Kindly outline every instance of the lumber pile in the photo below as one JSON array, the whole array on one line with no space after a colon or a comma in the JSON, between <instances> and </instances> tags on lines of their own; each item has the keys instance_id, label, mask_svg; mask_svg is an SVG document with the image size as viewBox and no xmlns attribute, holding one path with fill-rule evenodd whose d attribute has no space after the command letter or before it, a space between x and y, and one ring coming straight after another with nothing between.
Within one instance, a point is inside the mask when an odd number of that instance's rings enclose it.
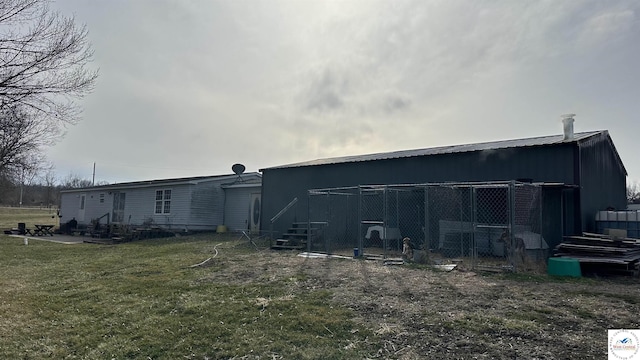
<instances>
[{"instance_id":1,"label":"lumber pile","mask_svg":"<svg viewBox=\"0 0 640 360\"><path fill-rule=\"evenodd\" d=\"M554 256L572 258L576 259L580 262L581 266L597 272L614 273L626 273L637 276L640 269L640 240L631 238L608 235L588 233L583 233L583 236L565 236L563 242L556 246L554 252Z\"/></svg>"}]
</instances>

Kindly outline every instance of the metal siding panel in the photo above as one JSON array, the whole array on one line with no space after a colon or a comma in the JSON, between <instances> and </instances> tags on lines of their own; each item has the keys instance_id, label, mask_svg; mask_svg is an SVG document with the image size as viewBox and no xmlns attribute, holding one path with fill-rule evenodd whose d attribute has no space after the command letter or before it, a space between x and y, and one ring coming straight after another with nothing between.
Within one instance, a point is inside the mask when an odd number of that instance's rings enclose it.
<instances>
[{"instance_id":1,"label":"metal siding panel","mask_svg":"<svg viewBox=\"0 0 640 360\"><path fill-rule=\"evenodd\" d=\"M277 231L282 232L288 228L295 218L297 218L307 211L307 186L311 186L315 183L313 179L308 177L309 173L308 169L304 168L296 168L298 169L264 170L262 181L262 208L261 229L267 230L271 229L271 219L292 200L296 197L299 199L298 203L280 218L277 222L273 224L273 229ZM319 172L317 176L323 176Z\"/></svg>"},{"instance_id":2,"label":"metal siding panel","mask_svg":"<svg viewBox=\"0 0 640 360\"><path fill-rule=\"evenodd\" d=\"M392 159L351 163L342 163L317 166L265 169L263 175L263 229L269 229L270 225L269 220L294 198L298 197L299 201L293 209L283 216L274 226L274 230L283 231L294 221L307 221L307 193L308 189L373 184L426 183L431 182L454 182L515 180L522 178L530 178L534 181L547 182L573 183L573 153L574 143L551 146L507 149Z\"/></svg>"},{"instance_id":3,"label":"metal siding panel","mask_svg":"<svg viewBox=\"0 0 640 360\"><path fill-rule=\"evenodd\" d=\"M617 209L626 209L626 177L615 152L606 136L601 136L580 145L580 202L582 226L582 231L595 231L595 215L600 210L605 210L608 206Z\"/></svg>"}]
</instances>

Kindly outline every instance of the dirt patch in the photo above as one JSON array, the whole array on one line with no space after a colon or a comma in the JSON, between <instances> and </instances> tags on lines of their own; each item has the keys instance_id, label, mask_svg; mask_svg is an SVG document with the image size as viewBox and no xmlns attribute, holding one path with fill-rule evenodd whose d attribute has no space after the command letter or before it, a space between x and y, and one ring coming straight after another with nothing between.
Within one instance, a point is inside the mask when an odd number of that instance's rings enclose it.
<instances>
[{"instance_id":1,"label":"dirt patch","mask_svg":"<svg viewBox=\"0 0 640 360\"><path fill-rule=\"evenodd\" d=\"M376 349L370 356L374 358L419 359L429 358L466 359L522 358L555 359L577 358L584 359L601 359L607 357L607 329L620 328L640 328L640 282L636 279L589 279L565 280L541 276L486 274L457 270L445 272L407 266L385 266L379 261L331 259L311 259L300 257L295 253L264 251L226 259L221 249L212 277L221 282L237 284L286 280L292 297L301 292L319 290L330 290L334 302L353 311L354 321L370 329L375 335L369 346ZM256 306L269 306L269 299L256 299Z\"/></svg>"}]
</instances>

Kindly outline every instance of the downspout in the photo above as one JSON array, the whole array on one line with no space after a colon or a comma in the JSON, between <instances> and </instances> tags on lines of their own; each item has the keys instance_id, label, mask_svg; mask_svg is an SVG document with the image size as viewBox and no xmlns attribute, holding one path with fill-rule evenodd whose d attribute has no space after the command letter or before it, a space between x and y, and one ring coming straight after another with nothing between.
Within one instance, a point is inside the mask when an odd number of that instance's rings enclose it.
<instances>
[{"instance_id":1,"label":"downspout","mask_svg":"<svg viewBox=\"0 0 640 360\"><path fill-rule=\"evenodd\" d=\"M226 210L225 212L226 206L226 189L223 189L221 186L220 188L223 193L223 198L222 217L222 224L219 225L225 225L226 223Z\"/></svg>"}]
</instances>

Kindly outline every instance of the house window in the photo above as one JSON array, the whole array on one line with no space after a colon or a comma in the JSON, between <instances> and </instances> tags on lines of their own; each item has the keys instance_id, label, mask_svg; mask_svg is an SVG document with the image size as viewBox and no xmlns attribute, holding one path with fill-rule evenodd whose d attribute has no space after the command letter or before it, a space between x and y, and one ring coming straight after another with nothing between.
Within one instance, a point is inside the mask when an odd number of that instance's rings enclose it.
<instances>
[{"instance_id":1,"label":"house window","mask_svg":"<svg viewBox=\"0 0 640 360\"><path fill-rule=\"evenodd\" d=\"M155 200L155 214L169 214L171 209L171 190L157 190Z\"/></svg>"},{"instance_id":2,"label":"house window","mask_svg":"<svg viewBox=\"0 0 640 360\"><path fill-rule=\"evenodd\" d=\"M84 210L85 208L85 195L81 195L80 202L80 210Z\"/></svg>"}]
</instances>

